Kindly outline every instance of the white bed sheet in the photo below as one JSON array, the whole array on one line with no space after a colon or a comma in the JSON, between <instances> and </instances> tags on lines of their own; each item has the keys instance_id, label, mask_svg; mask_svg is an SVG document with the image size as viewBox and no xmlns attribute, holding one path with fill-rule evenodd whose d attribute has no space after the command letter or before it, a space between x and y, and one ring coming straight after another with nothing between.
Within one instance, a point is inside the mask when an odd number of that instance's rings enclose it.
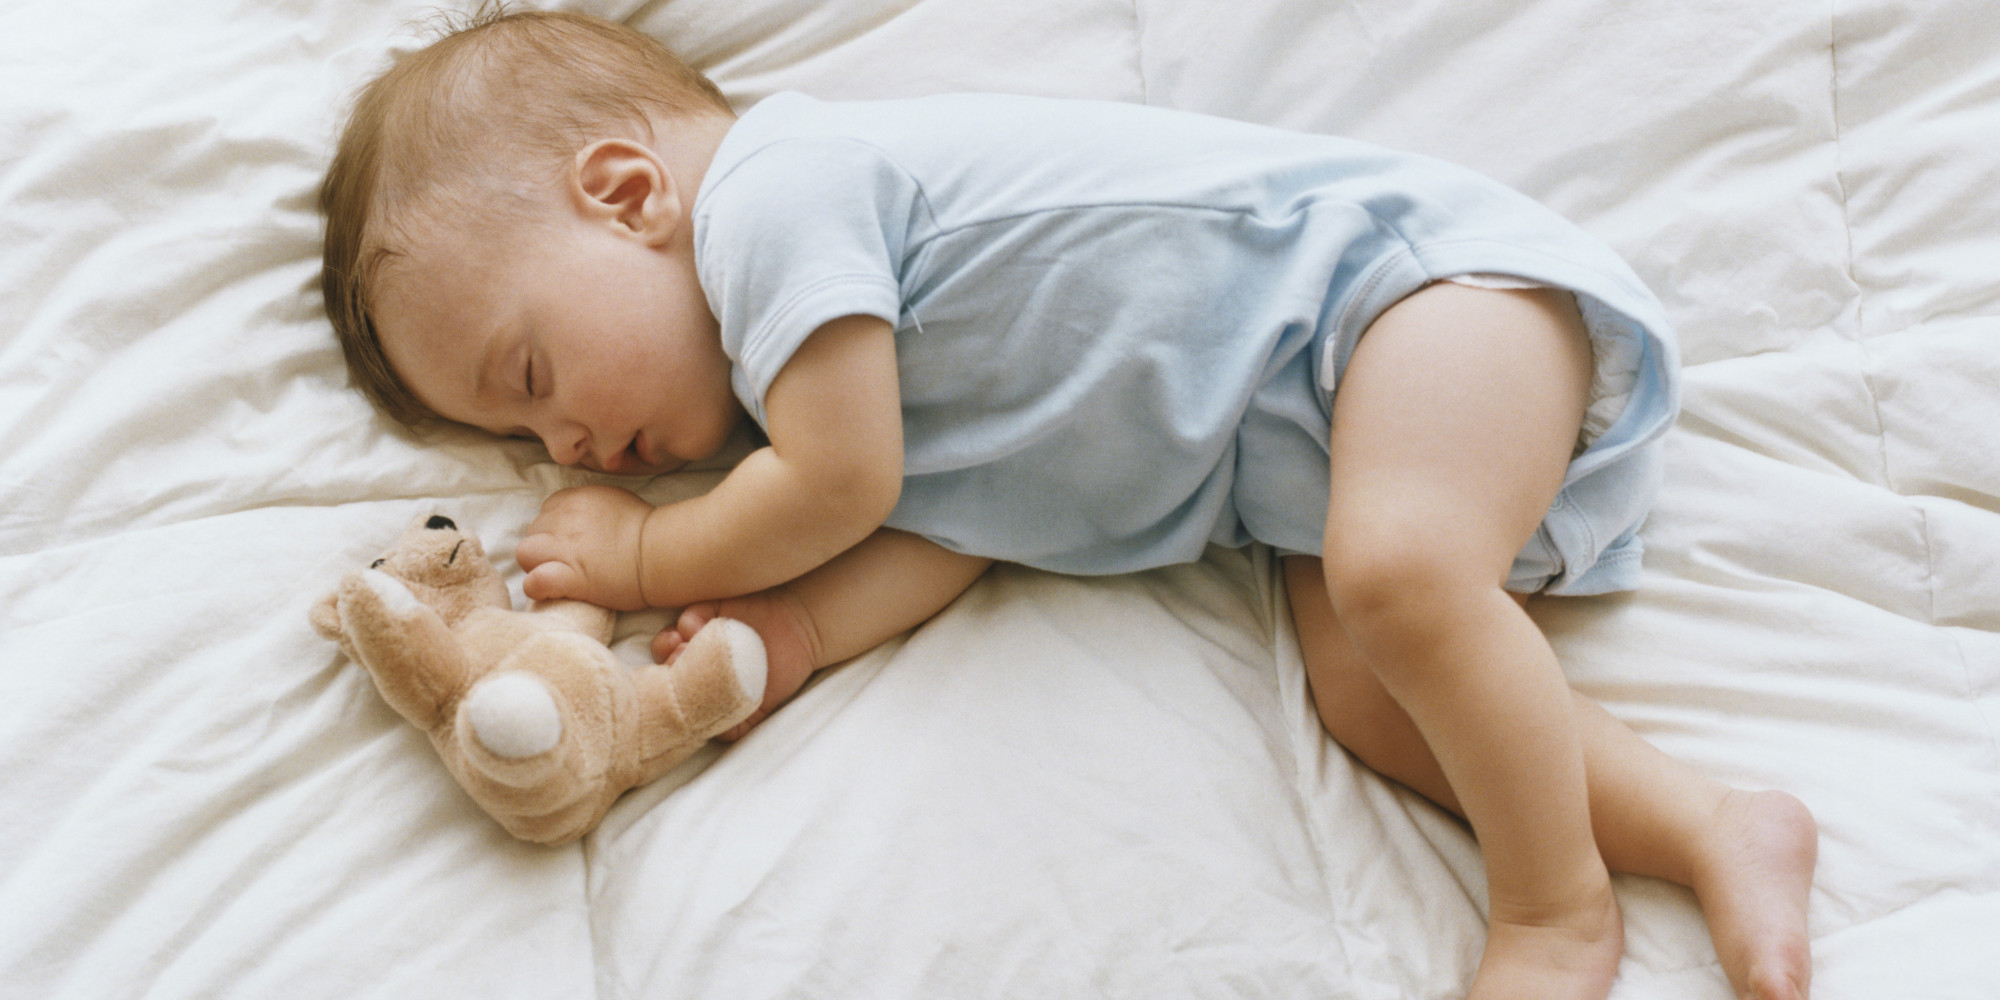
<instances>
[{"instance_id":1,"label":"white bed sheet","mask_svg":"<svg viewBox=\"0 0 2000 1000\"><path fill-rule=\"evenodd\" d=\"M1001 568L925 628L836 671L727 753L714 748L622 803L582 845L552 851L513 843L461 797L427 747L304 620L307 604L423 512L441 508L481 534L502 566L544 493L581 480L522 446L452 432L419 441L390 430L350 391L317 299L318 224L311 202L347 93L411 37L422 3L12 2L0 8L0 761L0 995L30 997L882 997L1457 996L1481 944L1482 869L1469 836L1440 812L1355 766L1316 727L1268 554L1217 552L1195 566L1094 581ZM2000 989L2000 479L2000 21L1981 0L1517 2L1086 0L601 0L569 6L636 22L676 44L743 106L784 87L846 98L981 89L1140 101L1382 141L1480 167L1546 201L1619 248L1664 299L1683 336L1688 392L1638 594L1538 606L1575 682L1667 751L1731 782L1800 794L1823 824L1812 912L1818 997L1991 998ZM1727 996L1690 894L1650 879L1619 878L1629 944L1615 998ZM659 614L626 616L621 651L636 661ZM650 483L657 500L705 488L708 470Z\"/></svg>"}]
</instances>

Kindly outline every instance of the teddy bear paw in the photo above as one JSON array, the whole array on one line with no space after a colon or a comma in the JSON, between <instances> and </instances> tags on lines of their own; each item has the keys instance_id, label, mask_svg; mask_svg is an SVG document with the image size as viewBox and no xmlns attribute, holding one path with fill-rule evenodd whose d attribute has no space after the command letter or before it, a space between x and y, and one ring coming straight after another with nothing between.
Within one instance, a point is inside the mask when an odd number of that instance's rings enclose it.
<instances>
[{"instance_id":1,"label":"teddy bear paw","mask_svg":"<svg viewBox=\"0 0 2000 1000\"><path fill-rule=\"evenodd\" d=\"M411 618L426 610L425 606L401 581L379 570L369 569L361 572L361 580L374 595L384 610L393 617L401 619Z\"/></svg>"},{"instance_id":2,"label":"teddy bear paw","mask_svg":"<svg viewBox=\"0 0 2000 1000\"><path fill-rule=\"evenodd\" d=\"M547 687L536 678L520 672L503 672L484 679L469 692L464 703L465 717L472 727L474 737L490 752L500 757L517 760L536 756L554 749L560 741L563 729L561 713Z\"/></svg>"},{"instance_id":3,"label":"teddy bear paw","mask_svg":"<svg viewBox=\"0 0 2000 1000\"><path fill-rule=\"evenodd\" d=\"M747 700L754 703L762 699L768 676L766 648L760 636L751 626L733 619L716 619L708 624L722 631L730 654L729 661L737 682Z\"/></svg>"}]
</instances>

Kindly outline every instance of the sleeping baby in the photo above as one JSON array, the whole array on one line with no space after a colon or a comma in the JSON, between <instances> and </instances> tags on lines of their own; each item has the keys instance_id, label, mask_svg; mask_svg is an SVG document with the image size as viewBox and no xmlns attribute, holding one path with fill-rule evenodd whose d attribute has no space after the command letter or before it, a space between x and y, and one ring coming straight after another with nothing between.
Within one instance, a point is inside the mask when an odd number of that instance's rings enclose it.
<instances>
[{"instance_id":1,"label":"sleeping baby","mask_svg":"<svg viewBox=\"0 0 2000 1000\"><path fill-rule=\"evenodd\" d=\"M442 419L541 441L555 461L628 476L657 474L717 453L747 419L765 440L707 495L659 507L609 485L553 494L517 549L529 597L686 610L653 644L663 660L718 614L757 627L771 656L762 719L810 676L927 620L1000 559L1067 574L1123 573L1198 559L1207 546L1264 544L1279 552L1316 708L1330 736L1367 764L1465 818L1479 840L1490 889L1489 933L1472 997L1603 998L1624 946L1608 870L1650 874L1693 887L1732 985L1743 997L1804 997L1810 969L1804 912L1817 849L1813 817L1791 795L1732 789L1665 756L1570 687L1524 600L1631 589L1678 391L1676 349L1661 306L1614 253L1531 200L1467 170L1362 144L1141 106L973 94L844 104L779 93L737 117L715 87L646 35L581 15L486 14L391 67L361 93L324 184L326 304L359 388L406 424Z\"/></svg>"}]
</instances>

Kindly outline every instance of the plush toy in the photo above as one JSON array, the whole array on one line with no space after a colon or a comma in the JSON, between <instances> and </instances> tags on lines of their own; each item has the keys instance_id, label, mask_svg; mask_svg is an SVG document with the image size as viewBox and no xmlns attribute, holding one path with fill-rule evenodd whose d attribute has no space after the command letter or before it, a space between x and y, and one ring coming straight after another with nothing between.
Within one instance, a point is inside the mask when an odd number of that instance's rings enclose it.
<instances>
[{"instance_id":1,"label":"plush toy","mask_svg":"<svg viewBox=\"0 0 2000 1000\"><path fill-rule=\"evenodd\" d=\"M311 624L367 670L388 705L428 735L450 772L476 803L516 837L548 845L570 842L592 830L622 792L659 777L710 739L748 717L761 701L766 673L764 647L756 632L740 622L718 618L704 627L670 664L628 667L609 650L614 613L579 601L543 602L528 612L513 610L508 590L477 541L441 515L412 524L391 550L366 570L353 574L312 608Z\"/></svg>"}]
</instances>

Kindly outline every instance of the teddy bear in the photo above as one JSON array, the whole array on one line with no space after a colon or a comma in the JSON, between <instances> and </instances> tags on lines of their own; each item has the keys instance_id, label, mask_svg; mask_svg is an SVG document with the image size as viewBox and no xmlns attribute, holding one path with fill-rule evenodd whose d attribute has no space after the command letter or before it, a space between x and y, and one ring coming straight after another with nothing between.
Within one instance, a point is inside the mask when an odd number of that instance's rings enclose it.
<instances>
[{"instance_id":1,"label":"teddy bear","mask_svg":"<svg viewBox=\"0 0 2000 1000\"><path fill-rule=\"evenodd\" d=\"M370 674L379 693L394 710L427 734L450 773L477 804L515 837L550 846L574 841L596 827L618 796L665 773L713 737L747 718L761 702L767 672L763 643L753 628L728 618L712 620L666 665L627 666L609 648L615 613L578 601L538 602L530 611L515 610L508 590L477 539L440 514L414 521L389 551L313 605L310 623Z\"/></svg>"}]
</instances>

